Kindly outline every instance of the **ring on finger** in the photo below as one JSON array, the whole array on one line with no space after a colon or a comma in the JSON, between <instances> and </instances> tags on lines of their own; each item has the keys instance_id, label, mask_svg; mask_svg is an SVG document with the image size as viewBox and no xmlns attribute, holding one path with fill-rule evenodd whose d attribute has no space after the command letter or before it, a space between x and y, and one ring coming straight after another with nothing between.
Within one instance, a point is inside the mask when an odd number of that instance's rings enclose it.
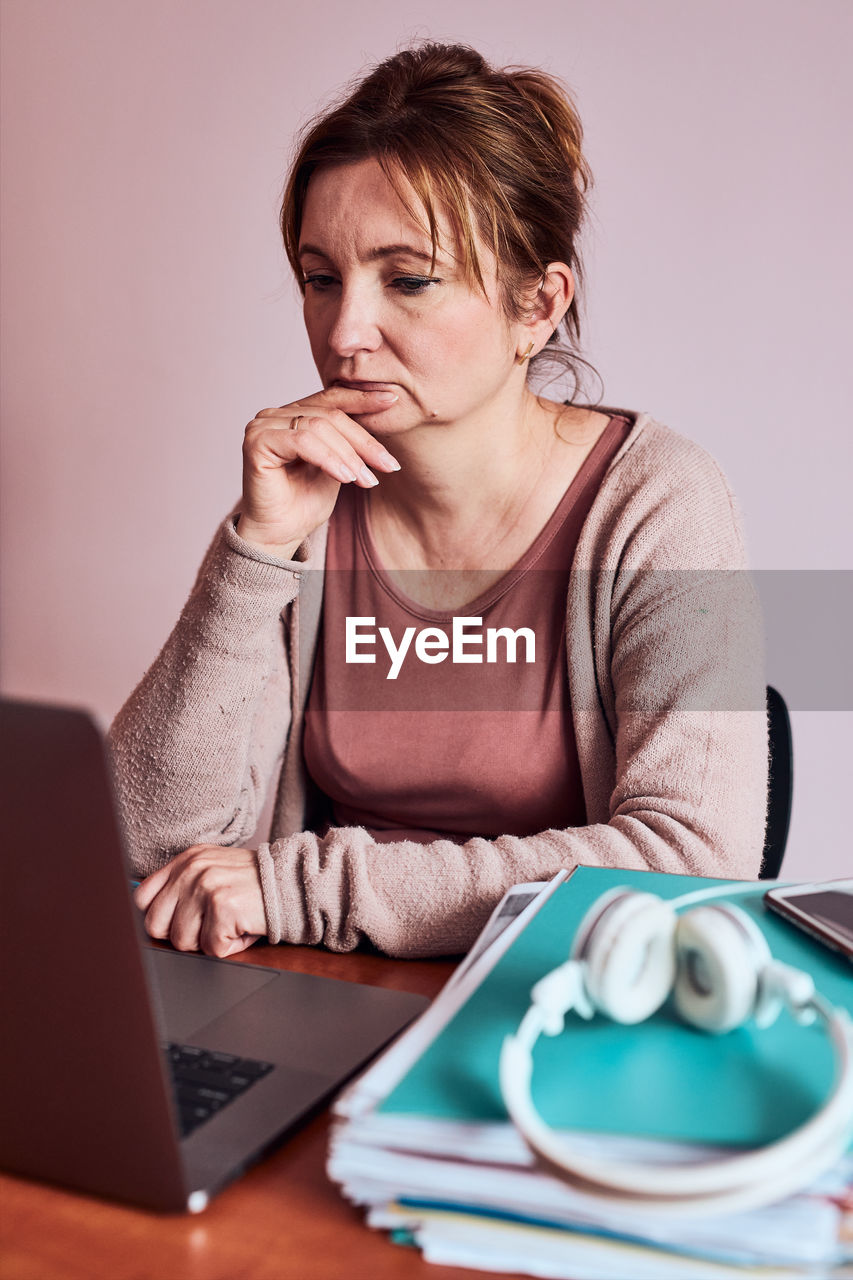
<instances>
[{"instance_id":1,"label":"ring on finger","mask_svg":"<svg viewBox=\"0 0 853 1280\"><path fill-rule=\"evenodd\" d=\"M303 420L305 415L300 414L291 419L289 423L289 429L294 431L298 429L299 423Z\"/></svg>"}]
</instances>

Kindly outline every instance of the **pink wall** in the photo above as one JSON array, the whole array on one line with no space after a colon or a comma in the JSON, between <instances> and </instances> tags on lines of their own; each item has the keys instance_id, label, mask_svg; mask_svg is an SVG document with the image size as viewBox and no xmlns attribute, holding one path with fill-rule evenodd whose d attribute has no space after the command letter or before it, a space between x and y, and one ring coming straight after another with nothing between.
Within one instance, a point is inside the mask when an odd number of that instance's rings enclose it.
<instances>
[{"instance_id":1,"label":"pink wall","mask_svg":"<svg viewBox=\"0 0 853 1280\"><path fill-rule=\"evenodd\" d=\"M466 40L497 61L540 64L568 79L580 100L596 182L594 238L589 247L589 354L605 376L607 402L644 408L711 449L728 472L744 509L753 563L765 569L851 568L849 354L851 171L846 146L850 115L853 8L846 0L643 0L543 0L533 9L520 3L387 0L321 7L254 0L4 0L2 9L3 179L3 682L5 690L90 705L109 718L152 658L178 613L206 540L238 492L242 427L259 407L291 399L316 384L295 298L275 232L277 199L294 129L327 95L368 62L419 35ZM841 802L850 768L851 713L799 709L795 717L799 773L789 873L827 875L844 870Z\"/></svg>"}]
</instances>

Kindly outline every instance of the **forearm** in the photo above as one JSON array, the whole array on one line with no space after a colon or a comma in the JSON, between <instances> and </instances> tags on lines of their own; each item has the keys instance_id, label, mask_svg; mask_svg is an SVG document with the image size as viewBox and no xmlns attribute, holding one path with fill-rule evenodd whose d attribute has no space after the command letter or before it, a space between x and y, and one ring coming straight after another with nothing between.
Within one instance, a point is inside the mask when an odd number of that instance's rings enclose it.
<instances>
[{"instance_id":1,"label":"forearm","mask_svg":"<svg viewBox=\"0 0 853 1280\"><path fill-rule=\"evenodd\" d=\"M116 785L134 867L143 876L191 844L204 842L238 845L253 835L265 789L286 733L289 710L289 684L284 666L281 611L300 589L295 569L251 549L234 533L233 523L217 532L181 617L154 664L116 717L109 735Z\"/></svg>"},{"instance_id":2,"label":"forearm","mask_svg":"<svg viewBox=\"0 0 853 1280\"><path fill-rule=\"evenodd\" d=\"M362 828L334 828L324 839L305 831L261 847L259 858L269 940L311 945L321 943L333 950L348 951L365 939L386 953L401 957L462 953L469 948L498 900L512 884L549 878L560 869L591 865L748 879L758 871L750 852L763 814L762 804L733 804L730 822L702 828L701 814L680 797L654 795L625 796L609 823L545 832L525 837L474 838L461 845L452 841L376 843ZM750 728L752 772L764 769L761 724ZM749 818L750 829L734 829L743 814Z\"/></svg>"},{"instance_id":3,"label":"forearm","mask_svg":"<svg viewBox=\"0 0 853 1280\"><path fill-rule=\"evenodd\" d=\"M550 832L523 839L507 836L494 841L474 837L462 846L445 838L424 844L411 841L377 842L362 828L334 828L324 838L307 831L261 846L258 859L270 941L312 945L321 943L335 951L348 951L366 940L392 956L420 956L461 953L467 949L505 889L515 882L546 878L567 862L562 833Z\"/></svg>"}]
</instances>

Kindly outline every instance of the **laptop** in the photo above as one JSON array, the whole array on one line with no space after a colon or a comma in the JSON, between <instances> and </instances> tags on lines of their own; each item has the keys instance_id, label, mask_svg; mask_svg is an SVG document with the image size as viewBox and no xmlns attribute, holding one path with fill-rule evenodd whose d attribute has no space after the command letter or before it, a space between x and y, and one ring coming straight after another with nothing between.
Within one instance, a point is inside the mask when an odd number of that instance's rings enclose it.
<instances>
[{"instance_id":1,"label":"laptop","mask_svg":"<svg viewBox=\"0 0 853 1280\"><path fill-rule=\"evenodd\" d=\"M4 1043L0 1066L4 1116L0 1129L0 1165L6 1170L161 1211L201 1211L214 1194L313 1112L429 1003L422 996L180 952L147 943L134 905L103 739L92 718L84 711L2 699L0 703L0 822L5 846L0 867L0 1021Z\"/></svg>"}]
</instances>

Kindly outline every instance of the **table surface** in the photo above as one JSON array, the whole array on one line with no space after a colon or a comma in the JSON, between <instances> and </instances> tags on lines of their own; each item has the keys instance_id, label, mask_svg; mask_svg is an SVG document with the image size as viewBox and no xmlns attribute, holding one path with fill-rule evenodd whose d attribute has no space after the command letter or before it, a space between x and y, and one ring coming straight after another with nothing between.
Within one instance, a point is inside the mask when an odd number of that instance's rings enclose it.
<instances>
[{"instance_id":1,"label":"table surface","mask_svg":"<svg viewBox=\"0 0 853 1280\"><path fill-rule=\"evenodd\" d=\"M95 1276L117 1280L403 1280L470 1280L485 1273L452 1267L437 1268L424 1262L416 1250L391 1243L384 1234L367 1229L361 1211L348 1204L324 1174L330 1116L325 1111L293 1135L278 1149L224 1190L200 1216L153 1214L17 1178L0 1175L0 1276L5 1280L91 1280ZM434 996L449 976L454 964L443 960L398 961L371 954L338 955L312 948L259 945L242 954L242 961Z\"/></svg>"}]
</instances>

